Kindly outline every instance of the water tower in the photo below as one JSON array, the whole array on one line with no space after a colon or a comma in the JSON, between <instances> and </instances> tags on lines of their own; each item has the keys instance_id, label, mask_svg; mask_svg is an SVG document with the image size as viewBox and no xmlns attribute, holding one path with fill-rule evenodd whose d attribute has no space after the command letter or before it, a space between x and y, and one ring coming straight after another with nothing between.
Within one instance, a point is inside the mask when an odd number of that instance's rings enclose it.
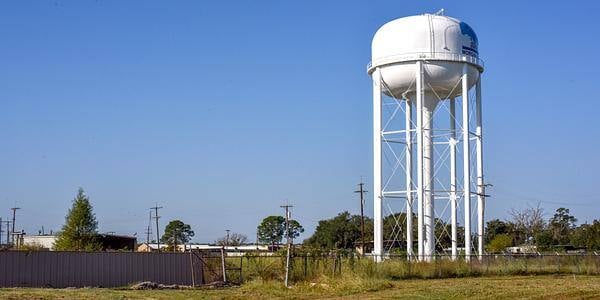
<instances>
[{"instance_id":1,"label":"water tower","mask_svg":"<svg viewBox=\"0 0 600 300\"><path fill-rule=\"evenodd\" d=\"M405 17L388 22L378 29L372 41L372 60L367 69L373 80L374 214L374 257L378 262L387 255L386 248L394 243L389 239L405 240L408 257L427 262L443 251L449 251L453 260L464 253L467 260L472 256L472 249L476 249L479 259L483 253L484 213L485 198L483 170L481 96L481 74L484 68L478 53L478 39L472 28L462 21L438 13ZM383 215L395 217L397 223L402 223L392 235L388 233L384 243ZM403 214L384 213L389 203L403 203ZM476 232L477 242L473 241L471 220L474 216L472 202L476 203ZM416 230L417 254L413 249L414 234ZM458 236L460 228L464 228L464 236ZM413 213L417 219L415 231L413 221ZM459 210L464 220L458 219ZM396 219L404 214L404 220ZM457 102L462 109L456 109Z\"/></svg>"}]
</instances>

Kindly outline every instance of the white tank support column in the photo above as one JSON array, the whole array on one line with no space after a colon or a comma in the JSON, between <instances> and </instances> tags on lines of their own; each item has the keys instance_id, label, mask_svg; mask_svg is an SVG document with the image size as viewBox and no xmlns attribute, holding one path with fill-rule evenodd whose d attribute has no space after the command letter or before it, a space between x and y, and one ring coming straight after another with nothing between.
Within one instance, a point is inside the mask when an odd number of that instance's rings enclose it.
<instances>
[{"instance_id":1,"label":"white tank support column","mask_svg":"<svg viewBox=\"0 0 600 300\"><path fill-rule=\"evenodd\" d=\"M382 116L381 111L382 105L381 82L381 75L379 69L374 71L372 76L373 80L373 148L374 166L373 181L374 213L374 248L373 253L375 261L378 262L382 261L383 251L383 240L382 203L383 199L382 188L382 153L381 149L382 135Z\"/></svg>"},{"instance_id":2,"label":"white tank support column","mask_svg":"<svg viewBox=\"0 0 600 300\"><path fill-rule=\"evenodd\" d=\"M416 114L417 122L416 126L417 148L417 208L418 226L417 230L418 248L418 257L419 261L422 261L424 257L424 248L423 217L423 141L423 116L422 114L424 105L423 104L423 72L422 61L417 61L415 65L416 87L415 95L416 101Z\"/></svg>"},{"instance_id":3,"label":"white tank support column","mask_svg":"<svg viewBox=\"0 0 600 300\"><path fill-rule=\"evenodd\" d=\"M450 154L450 185L451 217L451 255L452 260L456 260L458 255L457 250L458 246L457 239L457 181L456 174L457 176L456 167L456 147L457 143L456 136L456 102L454 98L452 98L449 103L450 109L450 136L449 140Z\"/></svg>"},{"instance_id":4,"label":"white tank support column","mask_svg":"<svg viewBox=\"0 0 600 300\"><path fill-rule=\"evenodd\" d=\"M405 131L406 153L406 225L406 239L407 259L411 260L413 256L413 230L412 217L413 211L412 207L413 201L413 197L412 162L412 101L405 99Z\"/></svg>"},{"instance_id":5,"label":"white tank support column","mask_svg":"<svg viewBox=\"0 0 600 300\"><path fill-rule=\"evenodd\" d=\"M422 112L422 117L423 133L422 137L423 173L423 186L422 190L423 196L423 217L425 237L424 246L424 251L425 261L432 261L435 254L435 238L434 229L435 225L434 204L434 175L433 152L433 116L437 102L437 98L431 97L425 97Z\"/></svg>"},{"instance_id":6,"label":"white tank support column","mask_svg":"<svg viewBox=\"0 0 600 300\"><path fill-rule=\"evenodd\" d=\"M468 80L468 71L467 64L463 64L462 81L462 124L463 154L463 185L464 215L465 219L464 226L465 234L464 238L465 242L465 259L469 262L471 254L471 228L470 185L470 156L469 135L470 137L469 128L469 100L468 93L469 89Z\"/></svg>"},{"instance_id":7,"label":"white tank support column","mask_svg":"<svg viewBox=\"0 0 600 300\"><path fill-rule=\"evenodd\" d=\"M478 259L481 261L483 257L484 241L484 219L485 197L485 190L483 170L482 127L482 115L481 92L481 75L476 84L476 133L476 154L477 198L478 218L477 222L478 232Z\"/></svg>"}]
</instances>

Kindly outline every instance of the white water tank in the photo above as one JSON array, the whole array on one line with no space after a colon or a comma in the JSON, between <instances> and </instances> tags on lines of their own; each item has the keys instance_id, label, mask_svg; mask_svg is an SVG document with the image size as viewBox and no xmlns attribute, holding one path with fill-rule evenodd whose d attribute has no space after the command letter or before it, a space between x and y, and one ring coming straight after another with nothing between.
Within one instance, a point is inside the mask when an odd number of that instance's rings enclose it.
<instances>
[{"instance_id":1,"label":"white water tank","mask_svg":"<svg viewBox=\"0 0 600 300\"><path fill-rule=\"evenodd\" d=\"M466 23L450 17L440 15L424 14L415 16L404 17L388 22L378 29L372 41L372 59L368 69L369 75L378 67L386 86L383 90L387 95L400 99L404 96L409 96L414 93L415 68L413 63L417 60L424 60L424 80L428 83L424 88L425 94L432 94L432 87L439 98L446 99L458 96L462 90L456 85L462 74L462 67L464 63L468 63L468 84L470 88L477 82L479 75L483 70L483 64L478 55L478 39L472 28Z\"/></svg>"}]
</instances>

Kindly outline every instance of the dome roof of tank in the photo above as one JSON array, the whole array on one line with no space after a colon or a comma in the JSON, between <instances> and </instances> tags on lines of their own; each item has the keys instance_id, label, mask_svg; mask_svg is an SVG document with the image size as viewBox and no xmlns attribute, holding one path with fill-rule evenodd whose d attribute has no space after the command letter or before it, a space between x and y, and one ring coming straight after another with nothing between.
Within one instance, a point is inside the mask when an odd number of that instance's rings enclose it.
<instances>
[{"instance_id":1,"label":"dome roof of tank","mask_svg":"<svg viewBox=\"0 0 600 300\"><path fill-rule=\"evenodd\" d=\"M473 29L466 23L451 17L439 15L424 14L415 16L409 16L393 20L380 27L375 34L372 43L372 61L370 69L388 64L424 59L433 60L464 61L475 65L483 71L483 64L479 58L477 36Z\"/></svg>"}]
</instances>

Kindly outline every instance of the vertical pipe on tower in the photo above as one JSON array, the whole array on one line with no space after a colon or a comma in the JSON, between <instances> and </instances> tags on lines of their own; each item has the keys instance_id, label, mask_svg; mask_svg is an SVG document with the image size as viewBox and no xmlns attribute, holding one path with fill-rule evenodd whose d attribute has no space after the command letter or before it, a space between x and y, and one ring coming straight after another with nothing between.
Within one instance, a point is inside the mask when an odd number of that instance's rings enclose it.
<instances>
[{"instance_id":1,"label":"vertical pipe on tower","mask_svg":"<svg viewBox=\"0 0 600 300\"><path fill-rule=\"evenodd\" d=\"M483 257L484 231L484 221L485 191L483 172L482 131L482 115L481 92L481 74L476 84L476 161L477 183L477 197L478 219L478 259L481 261Z\"/></svg>"},{"instance_id":2,"label":"vertical pipe on tower","mask_svg":"<svg viewBox=\"0 0 600 300\"><path fill-rule=\"evenodd\" d=\"M457 260L457 193L456 150L456 102L453 97L450 101L450 136L449 140L450 154L450 185L451 217L451 255L452 260Z\"/></svg>"},{"instance_id":3,"label":"vertical pipe on tower","mask_svg":"<svg viewBox=\"0 0 600 300\"><path fill-rule=\"evenodd\" d=\"M422 191L423 195L423 219L424 241L424 255L426 261L430 261L434 258L435 250L435 241L434 228L435 224L434 207L434 176L433 153L433 114L438 100L431 97L425 97L422 112L422 151L423 187Z\"/></svg>"},{"instance_id":4,"label":"vertical pipe on tower","mask_svg":"<svg viewBox=\"0 0 600 300\"><path fill-rule=\"evenodd\" d=\"M462 124L463 154L463 191L465 227L465 259L469 262L471 254L471 224L470 191L470 160L469 131L469 100L468 93L469 89L468 82L468 65L464 63L462 74Z\"/></svg>"},{"instance_id":5,"label":"vertical pipe on tower","mask_svg":"<svg viewBox=\"0 0 600 300\"><path fill-rule=\"evenodd\" d=\"M411 260L413 253L413 234L412 230L413 226L412 221L412 202L413 204L412 189L413 184L412 177L412 131L411 133L412 125L412 102L405 98L405 131L406 153L406 224L406 239L407 259Z\"/></svg>"},{"instance_id":6,"label":"vertical pipe on tower","mask_svg":"<svg viewBox=\"0 0 600 300\"><path fill-rule=\"evenodd\" d=\"M381 83L381 77L380 70L376 69L373 74L373 146L374 168L373 178L374 202L374 248L373 253L375 261L378 262L382 261L383 249L383 233L382 210L382 203L383 199L382 188L382 155L381 151L382 133L382 119L381 110L382 106Z\"/></svg>"},{"instance_id":7,"label":"vertical pipe on tower","mask_svg":"<svg viewBox=\"0 0 600 300\"><path fill-rule=\"evenodd\" d=\"M416 126L417 140L417 182L418 222L417 226L418 242L418 255L419 261L423 261L424 249L423 218L423 143L423 87L423 72L422 61L417 61L416 64L415 74L416 78L416 112L417 122Z\"/></svg>"}]
</instances>

